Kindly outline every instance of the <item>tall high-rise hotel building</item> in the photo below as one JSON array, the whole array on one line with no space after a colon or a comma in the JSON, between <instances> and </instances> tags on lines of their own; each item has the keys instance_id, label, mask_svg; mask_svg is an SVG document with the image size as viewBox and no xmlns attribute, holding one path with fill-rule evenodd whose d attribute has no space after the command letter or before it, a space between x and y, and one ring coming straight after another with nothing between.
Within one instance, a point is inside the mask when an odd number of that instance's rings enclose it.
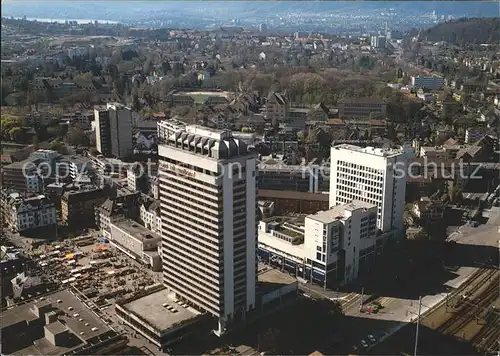
<instances>
[{"instance_id":1,"label":"tall high-rise hotel building","mask_svg":"<svg viewBox=\"0 0 500 356\"><path fill-rule=\"evenodd\" d=\"M246 145L233 137L230 131L212 130L201 126L165 127L159 122L159 192L161 204L163 277L164 285L182 299L214 315L219 321L217 333L224 333L228 321L243 317L246 312L255 307L257 229L256 212L256 156L248 152Z\"/></svg>"},{"instance_id":2,"label":"tall high-rise hotel building","mask_svg":"<svg viewBox=\"0 0 500 356\"><path fill-rule=\"evenodd\" d=\"M349 203L354 200L358 200L373 204L378 207L377 216L377 227L384 232L388 232L392 230L402 230L404 226L404 219L406 180L405 170L407 166L406 155L403 150L374 148L370 147L363 148L351 145L338 145L331 148L330 175L330 191L329 204L332 206Z\"/></svg>"}]
</instances>

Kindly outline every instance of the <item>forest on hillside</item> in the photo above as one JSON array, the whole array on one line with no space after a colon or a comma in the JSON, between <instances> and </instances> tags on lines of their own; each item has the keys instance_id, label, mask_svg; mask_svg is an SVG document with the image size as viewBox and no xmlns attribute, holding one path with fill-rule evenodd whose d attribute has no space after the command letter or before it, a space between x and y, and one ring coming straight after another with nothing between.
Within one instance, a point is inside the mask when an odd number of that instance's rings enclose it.
<instances>
[{"instance_id":1,"label":"forest on hillside","mask_svg":"<svg viewBox=\"0 0 500 356\"><path fill-rule=\"evenodd\" d=\"M422 32L421 37L430 41L444 41L458 45L469 44L479 44L483 43L496 44L500 42L500 17L494 18L478 18L460 19L439 24Z\"/></svg>"}]
</instances>

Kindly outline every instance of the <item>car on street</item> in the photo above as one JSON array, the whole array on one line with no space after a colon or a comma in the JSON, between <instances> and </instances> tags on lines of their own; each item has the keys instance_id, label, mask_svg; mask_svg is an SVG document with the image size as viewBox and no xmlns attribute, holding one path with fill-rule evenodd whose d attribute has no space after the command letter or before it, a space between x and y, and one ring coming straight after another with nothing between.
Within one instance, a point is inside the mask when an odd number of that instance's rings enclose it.
<instances>
[{"instance_id":1,"label":"car on street","mask_svg":"<svg viewBox=\"0 0 500 356\"><path fill-rule=\"evenodd\" d=\"M361 341L360 343L363 348L368 348L368 344L365 340L361 340Z\"/></svg>"},{"instance_id":2,"label":"car on street","mask_svg":"<svg viewBox=\"0 0 500 356\"><path fill-rule=\"evenodd\" d=\"M376 343L377 340L376 339L373 335L369 334L367 337L370 342L375 343Z\"/></svg>"}]
</instances>

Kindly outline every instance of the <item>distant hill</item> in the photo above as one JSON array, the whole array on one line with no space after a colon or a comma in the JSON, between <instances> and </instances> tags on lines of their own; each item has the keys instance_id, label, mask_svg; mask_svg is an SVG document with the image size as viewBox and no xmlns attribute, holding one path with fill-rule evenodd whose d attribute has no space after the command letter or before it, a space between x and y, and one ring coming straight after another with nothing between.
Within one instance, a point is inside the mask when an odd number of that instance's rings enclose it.
<instances>
[{"instance_id":1,"label":"distant hill","mask_svg":"<svg viewBox=\"0 0 500 356\"><path fill-rule=\"evenodd\" d=\"M496 17L497 18L472 18L455 20L439 24L422 32L420 37L429 41L444 41L455 44L480 43L487 43L496 44L500 42L500 18Z\"/></svg>"}]
</instances>

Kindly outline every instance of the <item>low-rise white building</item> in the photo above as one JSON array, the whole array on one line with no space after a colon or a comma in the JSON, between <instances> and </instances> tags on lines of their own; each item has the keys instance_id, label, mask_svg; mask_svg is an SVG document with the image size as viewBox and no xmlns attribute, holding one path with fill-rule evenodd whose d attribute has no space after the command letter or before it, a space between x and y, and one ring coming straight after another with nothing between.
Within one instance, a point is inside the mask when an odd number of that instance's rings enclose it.
<instances>
[{"instance_id":1,"label":"low-rise white building","mask_svg":"<svg viewBox=\"0 0 500 356\"><path fill-rule=\"evenodd\" d=\"M367 271L375 258L377 249L381 251L383 244L384 235L379 234L377 227L377 205L356 201L351 203L336 206L331 209L306 216L303 224L291 222L278 223L272 219L261 221L259 225L258 239L259 259L293 273L306 280L324 285L338 284L342 285L353 281L362 273Z\"/></svg>"},{"instance_id":2,"label":"low-rise white building","mask_svg":"<svg viewBox=\"0 0 500 356\"><path fill-rule=\"evenodd\" d=\"M128 255L132 258L149 266L154 270L157 271L161 270L161 260L157 250L161 242L161 236L156 234L137 223L131 220L125 219L121 219L121 220L110 223L110 232L104 234L109 238L110 242L120 250Z\"/></svg>"}]
</instances>

